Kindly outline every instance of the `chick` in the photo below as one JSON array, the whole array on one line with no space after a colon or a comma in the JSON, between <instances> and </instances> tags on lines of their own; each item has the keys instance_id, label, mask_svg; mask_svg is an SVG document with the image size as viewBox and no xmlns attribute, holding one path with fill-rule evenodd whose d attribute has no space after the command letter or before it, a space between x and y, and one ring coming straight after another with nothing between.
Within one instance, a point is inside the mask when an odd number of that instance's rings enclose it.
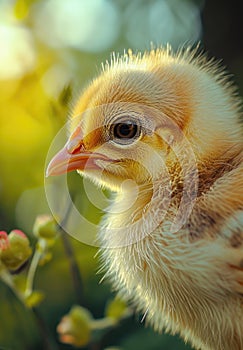
<instances>
[{"instance_id":1,"label":"chick","mask_svg":"<svg viewBox=\"0 0 243 350\"><path fill-rule=\"evenodd\" d=\"M113 57L111 63L104 66L101 73L82 94L76 103L70 123L70 138L62 150L52 159L47 170L47 175L55 175L76 169L81 175L89 178L97 184L116 192L112 206L100 224L99 236L103 266L115 289L126 299L131 301L138 310L143 313L156 330L178 333L196 349L211 350L243 350L243 172L242 157L243 151L241 115L239 98L222 70L214 62L208 62L204 56L185 50L175 54L169 48L153 50L137 56L130 51L121 58Z\"/></svg>"}]
</instances>

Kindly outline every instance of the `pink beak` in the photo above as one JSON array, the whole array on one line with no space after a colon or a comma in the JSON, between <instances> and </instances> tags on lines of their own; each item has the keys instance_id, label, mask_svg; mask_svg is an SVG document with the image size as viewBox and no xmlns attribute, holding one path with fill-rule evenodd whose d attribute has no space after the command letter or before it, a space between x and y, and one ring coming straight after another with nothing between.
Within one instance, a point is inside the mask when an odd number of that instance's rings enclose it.
<instances>
[{"instance_id":1,"label":"pink beak","mask_svg":"<svg viewBox=\"0 0 243 350\"><path fill-rule=\"evenodd\" d=\"M87 152L84 147L83 138L82 132L80 127L78 127L71 136L63 148L53 157L48 166L46 172L46 177L51 176L60 175L74 170L95 169L97 170L101 168L96 164L96 160L100 160L111 161L111 159L101 154L97 153Z\"/></svg>"}]
</instances>

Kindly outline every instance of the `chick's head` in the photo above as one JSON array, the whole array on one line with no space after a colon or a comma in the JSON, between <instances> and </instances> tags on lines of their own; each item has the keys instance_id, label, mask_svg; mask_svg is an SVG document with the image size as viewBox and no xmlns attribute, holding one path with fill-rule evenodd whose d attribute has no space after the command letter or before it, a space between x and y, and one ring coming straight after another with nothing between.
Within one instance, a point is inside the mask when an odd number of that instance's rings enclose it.
<instances>
[{"instance_id":1,"label":"chick's head","mask_svg":"<svg viewBox=\"0 0 243 350\"><path fill-rule=\"evenodd\" d=\"M47 171L48 175L55 175L76 169L85 176L90 177L93 181L116 191L127 178L135 181L138 185L153 181L164 173L165 168L170 169L177 161L178 153L182 153L185 146L185 137L189 139L190 145L198 158L206 158L209 153L212 158L212 148L215 153L224 151L224 145L235 135L230 135L229 128L224 125L224 119L231 115L232 109L237 108L232 99L231 107L226 110L223 102L219 105L219 100L227 102L228 96L218 80L222 78L213 77L208 66L202 68L199 63L184 55L178 56L171 55L169 51L157 50L141 56L136 56L131 53L120 59L114 59L90 85L79 98L73 111L73 116L70 121L70 136L66 145L52 160Z\"/></svg>"}]
</instances>

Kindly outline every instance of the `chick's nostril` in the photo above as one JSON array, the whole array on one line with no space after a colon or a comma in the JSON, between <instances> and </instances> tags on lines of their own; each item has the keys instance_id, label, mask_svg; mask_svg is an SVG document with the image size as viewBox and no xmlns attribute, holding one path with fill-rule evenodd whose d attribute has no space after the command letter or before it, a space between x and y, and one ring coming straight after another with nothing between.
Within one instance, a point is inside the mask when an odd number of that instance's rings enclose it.
<instances>
[{"instance_id":1,"label":"chick's nostril","mask_svg":"<svg viewBox=\"0 0 243 350\"><path fill-rule=\"evenodd\" d=\"M81 142L77 144L78 143L71 140L67 145L67 149L68 153L72 154L76 154L81 153L84 149L84 145L82 140Z\"/></svg>"}]
</instances>

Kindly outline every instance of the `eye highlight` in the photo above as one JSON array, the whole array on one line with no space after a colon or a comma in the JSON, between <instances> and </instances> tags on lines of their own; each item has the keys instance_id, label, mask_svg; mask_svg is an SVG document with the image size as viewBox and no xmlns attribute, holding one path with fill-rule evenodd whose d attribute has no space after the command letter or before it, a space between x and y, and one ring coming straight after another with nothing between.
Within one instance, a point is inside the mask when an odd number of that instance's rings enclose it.
<instances>
[{"instance_id":1,"label":"eye highlight","mask_svg":"<svg viewBox=\"0 0 243 350\"><path fill-rule=\"evenodd\" d=\"M133 142L140 136L141 132L141 128L139 124L136 121L132 120L121 120L111 125L110 132L110 137L113 141L118 143L121 144L128 144Z\"/></svg>"}]
</instances>

